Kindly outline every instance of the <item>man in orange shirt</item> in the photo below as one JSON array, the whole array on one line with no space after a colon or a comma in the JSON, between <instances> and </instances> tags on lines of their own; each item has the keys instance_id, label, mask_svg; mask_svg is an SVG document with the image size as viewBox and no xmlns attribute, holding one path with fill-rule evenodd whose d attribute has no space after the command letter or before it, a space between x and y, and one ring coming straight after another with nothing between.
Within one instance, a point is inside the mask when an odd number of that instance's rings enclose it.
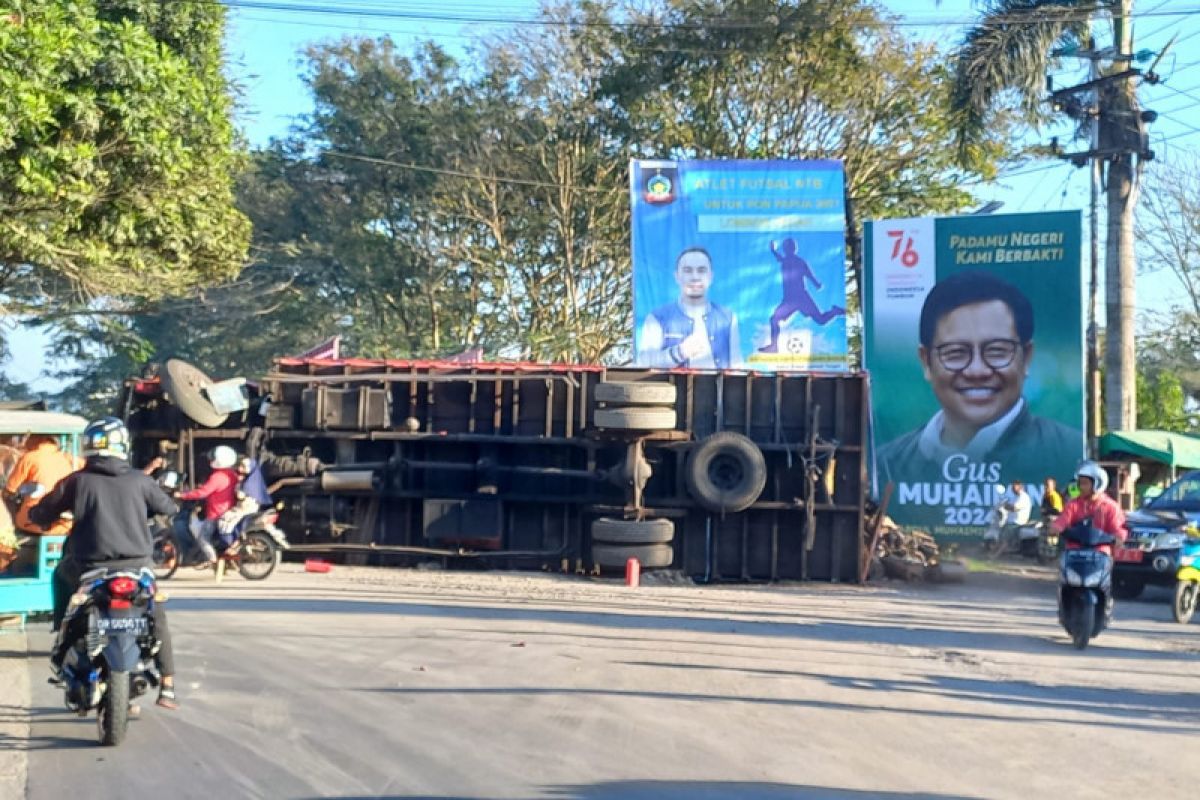
<instances>
[{"instance_id":1,"label":"man in orange shirt","mask_svg":"<svg viewBox=\"0 0 1200 800\"><path fill-rule=\"evenodd\" d=\"M18 531L27 535L67 535L72 524L67 520L59 519L48 528L42 528L29 519L29 511L64 478L78 469L77 460L62 452L55 436L46 434L31 434L26 440L24 453L10 474L4 491L10 497L15 497L20 487L27 483L40 484L43 488L42 492L24 498L16 514L15 525Z\"/></svg>"}]
</instances>

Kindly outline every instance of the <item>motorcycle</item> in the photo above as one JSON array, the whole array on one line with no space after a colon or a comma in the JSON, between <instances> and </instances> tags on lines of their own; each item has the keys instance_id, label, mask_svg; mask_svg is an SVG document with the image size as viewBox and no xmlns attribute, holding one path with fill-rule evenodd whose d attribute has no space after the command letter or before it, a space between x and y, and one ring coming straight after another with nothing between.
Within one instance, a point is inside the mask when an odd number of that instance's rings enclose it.
<instances>
[{"instance_id":1,"label":"motorcycle","mask_svg":"<svg viewBox=\"0 0 1200 800\"><path fill-rule=\"evenodd\" d=\"M1071 638L1076 649L1084 650L1092 638L1099 635L1108 625L1112 609L1112 584L1113 558L1099 548L1116 543L1115 537L1094 528L1089 518L1061 533L1063 541L1077 544L1079 549L1065 549L1060 560L1060 578L1058 590L1058 619Z\"/></svg>"},{"instance_id":2,"label":"motorcycle","mask_svg":"<svg viewBox=\"0 0 1200 800\"><path fill-rule=\"evenodd\" d=\"M1004 521L1004 512L998 510L992 512L992 521L983 538L984 549L989 558L995 559L1010 552L1015 552L1026 558L1040 558L1041 547L1040 542L1043 536L1043 522L1020 524Z\"/></svg>"},{"instance_id":3,"label":"motorcycle","mask_svg":"<svg viewBox=\"0 0 1200 800\"><path fill-rule=\"evenodd\" d=\"M272 506L247 515L237 522L230 536L217 536L217 541L213 543L218 555L215 563L208 560L191 532L199 509L184 509L168 524L160 524L155 533L153 561L155 565L154 571L159 580L167 580L174 576L182 565L202 569L214 568L218 581L227 571L235 570L248 580L263 580L273 572L280 558L280 551L289 547L286 535L277 525L278 510Z\"/></svg>"},{"instance_id":4,"label":"motorcycle","mask_svg":"<svg viewBox=\"0 0 1200 800\"><path fill-rule=\"evenodd\" d=\"M1200 598L1200 529L1193 525L1187 528L1187 537L1183 542L1179 558L1180 567L1177 572L1173 610L1175 620L1182 624L1188 623L1195 612Z\"/></svg>"},{"instance_id":5,"label":"motorcycle","mask_svg":"<svg viewBox=\"0 0 1200 800\"><path fill-rule=\"evenodd\" d=\"M218 582L229 569L236 569L246 580L263 580L273 572L280 558L280 551L290 547L286 535L277 525L279 507L269 505L269 496L264 488L256 495L266 502L265 506L248 499L239 491L239 500L232 519L225 522L213 543L218 559L210 563L200 546L195 532L199 529L198 508L183 508L173 520L159 517L154 527L154 555L155 573L159 580L169 580L183 565L205 570L212 566ZM168 491L178 488L184 480L177 472L169 471L160 476L159 483ZM257 480L262 485L260 466L250 461L252 466L246 481Z\"/></svg>"},{"instance_id":6,"label":"motorcycle","mask_svg":"<svg viewBox=\"0 0 1200 800\"><path fill-rule=\"evenodd\" d=\"M157 600L155 578L150 569L135 570L95 569L82 576L80 588L71 598L59 635L72 638L58 677L50 681L64 687L66 707L82 717L97 709L99 742L106 746L118 746L126 735L131 701L159 684L160 676L153 662L159 646L154 630L153 605Z\"/></svg>"},{"instance_id":7,"label":"motorcycle","mask_svg":"<svg viewBox=\"0 0 1200 800\"><path fill-rule=\"evenodd\" d=\"M1053 517L1048 517L1038 522L1039 532L1039 537L1037 541L1037 553L1036 557L1039 564L1047 565L1053 562L1058 558L1060 550L1060 537L1057 531L1052 527Z\"/></svg>"}]
</instances>

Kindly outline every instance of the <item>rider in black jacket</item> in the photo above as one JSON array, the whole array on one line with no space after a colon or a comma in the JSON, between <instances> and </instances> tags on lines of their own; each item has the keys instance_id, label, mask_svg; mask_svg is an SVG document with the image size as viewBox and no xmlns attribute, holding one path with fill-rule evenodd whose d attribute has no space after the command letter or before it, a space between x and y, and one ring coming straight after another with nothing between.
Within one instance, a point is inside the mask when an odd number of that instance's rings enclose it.
<instances>
[{"instance_id":1,"label":"rider in black jacket","mask_svg":"<svg viewBox=\"0 0 1200 800\"><path fill-rule=\"evenodd\" d=\"M61 625L71 593L78 587L82 575L94 568L138 569L152 566L153 540L146 520L153 514L175 515L178 506L147 475L131 468L128 462L128 431L120 420L110 417L91 423L83 433L83 448L87 461L84 468L62 480L31 512L30 517L39 524L47 525L69 511L74 517L72 532L67 539L63 558L55 570L53 581L54 607L53 627L57 630ZM162 677L158 705L173 709L177 707L173 680L174 668L172 647L163 604L154 603L155 631L161 644L157 657ZM60 667L71 640L63 631L52 658L55 669Z\"/></svg>"}]
</instances>

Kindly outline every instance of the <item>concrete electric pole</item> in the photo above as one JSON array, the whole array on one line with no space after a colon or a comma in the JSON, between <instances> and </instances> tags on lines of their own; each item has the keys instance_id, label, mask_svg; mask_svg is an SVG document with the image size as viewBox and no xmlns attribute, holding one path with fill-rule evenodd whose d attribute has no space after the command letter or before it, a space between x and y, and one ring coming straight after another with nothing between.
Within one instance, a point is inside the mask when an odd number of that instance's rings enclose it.
<instances>
[{"instance_id":1,"label":"concrete electric pole","mask_svg":"<svg viewBox=\"0 0 1200 800\"><path fill-rule=\"evenodd\" d=\"M1107 212L1105 267L1106 332L1104 362L1105 427L1109 430L1128 430L1136 428L1136 358L1134 342L1136 261L1134 223L1138 175L1142 164L1153 159L1144 125L1155 118L1154 113L1139 111L1136 80L1158 81L1152 71L1145 75L1131 64L1154 57L1154 53L1133 53L1132 0L1113 0L1113 46L1097 50L1093 39L1088 50L1060 51L1060 55L1087 59L1091 66L1087 82L1050 93L1055 108L1090 126L1090 150L1060 155L1078 166L1091 165L1092 179L1090 299L1088 313L1088 446L1093 449L1100 432L1099 364L1097 315L1098 275L1098 198L1107 168L1106 202ZM1102 61L1112 64L1107 70L1101 68Z\"/></svg>"}]
</instances>

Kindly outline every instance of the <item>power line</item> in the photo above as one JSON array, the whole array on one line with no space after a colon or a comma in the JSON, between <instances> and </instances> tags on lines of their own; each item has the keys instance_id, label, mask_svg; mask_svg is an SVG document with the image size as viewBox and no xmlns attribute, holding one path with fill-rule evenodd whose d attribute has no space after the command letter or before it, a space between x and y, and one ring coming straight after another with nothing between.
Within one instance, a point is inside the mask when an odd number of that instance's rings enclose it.
<instances>
[{"instance_id":1,"label":"power line","mask_svg":"<svg viewBox=\"0 0 1200 800\"><path fill-rule=\"evenodd\" d=\"M1175 117L1160 113L1159 116L1160 119L1166 119L1176 124L1184 127L1195 133L1200 133L1200 128L1189 123L1183 121Z\"/></svg>"},{"instance_id":2,"label":"power line","mask_svg":"<svg viewBox=\"0 0 1200 800\"><path fill-rule=\"evenodd\" d=\"M714 28L737 29L777 28L778 22L724 17L711 17L704 21L692 23L669 23L649 21L618 22L549 17L523 18L486 13L461 13L427 10L408 10L385 6L337 6L314 3L288 3L277 0L160 0L164 2L193 2L224 5L229 8L264 11L427 21L452 23L581 27L644 28L707 30ZM1047 16L1056 21L1082 22L1090 20L1094 13L1106 9L1107 5L1097 4L1092 6L1056 9L1048 15L1043 8L1040 12L1020 12L992 17L989 22L1008 26L1045 24ZM851 23L852 27L865 28L966 26L979 25L983 18L968 19L930 16L922 18L888 19L865 19ZM1133 12L1132 18L1185 18L1200 14L1200 7Z\"/></svg>"}]
</instances>

